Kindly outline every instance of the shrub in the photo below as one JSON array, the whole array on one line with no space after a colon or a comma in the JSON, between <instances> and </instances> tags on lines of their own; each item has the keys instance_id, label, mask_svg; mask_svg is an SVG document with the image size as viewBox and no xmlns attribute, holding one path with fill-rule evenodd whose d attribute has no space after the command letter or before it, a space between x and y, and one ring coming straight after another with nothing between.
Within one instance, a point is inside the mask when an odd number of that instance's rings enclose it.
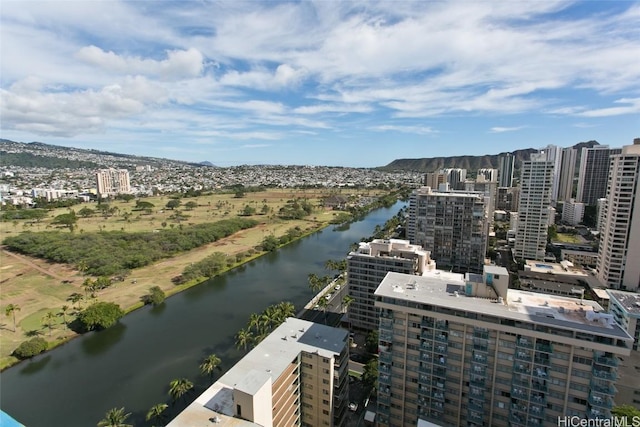
<instances>
[{"instance_id":1,"label":"shrub","mask_svg":"<svg viewBox=\"0 0 640 427\"><path fill-rule=\"evenodd\" d=\"M154 306L160 305L164 302L166 298L166 294L159 286L154 286L150 289L150 293L142 297L145 304L150 304Z\"/></svg>"},{"instance_id":2,"label":"shrub","mask_svg":"<svg viewBox=\"0 0 640 427\"><path fill-rule=\"evenodd\" d=\"M107 302L98 302L88 307L81 312L78 317L78 320L86 331L90 330L104 329L109 327L116 323L125 314L118 304Z\"/></svg>"},{"instance_id":3,"label":"shrub","mask_svg":"<svg viewBox=\"0 0 640 427\"><path fill-rule=\"evenodd\" d=\"M48 346L47 341L40 337L35 337L27 341L23 342L15 349L13 353L16 357L20 359L24 359L32 357L45 351Z\"/></svg>"}]
</instances>

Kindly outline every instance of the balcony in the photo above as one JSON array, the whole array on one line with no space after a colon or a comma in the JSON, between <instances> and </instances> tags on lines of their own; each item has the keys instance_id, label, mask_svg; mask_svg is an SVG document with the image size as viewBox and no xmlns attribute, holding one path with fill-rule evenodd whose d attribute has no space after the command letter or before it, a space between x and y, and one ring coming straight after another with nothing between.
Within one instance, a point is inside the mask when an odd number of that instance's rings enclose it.
<instances>
[{"instance_id":1,"label":"balcony","mask_svg":"<svg viewBox=\"0 0 640 427\"><path fill-rule=\"evenodd\" d=\"M541 353L537 353L535 358L534 359L535 363L546 367L550 366L550 360L548 356L548 355Z\"/></svg>"},{"instance_id":2,"label":"balcony","mask_svg":"<svg viewBox=\"0 0 640 427\"><path fill-rule=\"evenodd\" d=\"M467 405L468 409L479 413L484 413L484 409L482 404L480 402L476 402L472 400L470 400Z\"/></svg>"},{"instance_id":3,"label":"balcony","mask_svg":"<svg viewBox=\"0 0 640 427\"><path fill-rule=\"evenodd\" d=\"M479 376L486 377L486 369L484 366L478 365L472 365L472 369L471 371L474 375Z\"/></svg>"},{"instance_id":4,"label":"balcony","mask_svg":"<svg viewBox=\"0 0 640 427\"><path fill-rule=\"evenodd\" d=\"M611 418L611 414L609 410L598 408L591 408L587 413L587 417L590 419L596 419L594 418L603 419L607 419Z\"/></svg>"},{"instance_id":5,"label":"balcony","mask_svg":"<svg viewBox=\"0 0 640 427\"><path fill-rule=\"evenodd\" d=\"M481 401L485 402L484 401L484 389L480 387L472 386L470 388L470 395L473 399Z\"/></svg>"},{"instance_id":6,"label":"balcony","mask_svg":"<svg viewBox=\"0 0 640 427\"><path fill-rule=\"evenodd\" d=\"M592 392L590 395L588 400L590 405L594 407L606 409L610 410L613 406L612 400L609 397L605 396L601 396Z\"/></svg>"},{"instance_id":7,"label":"balcony","mask_svg":"<svg viewBox=\"0 0 640 427\"><path fill-rule=\"evenodd\" d=\"M531 384L531 388L537 391L544 392L545 394L548 390L548 388L546 384L546 382L547 381L534 379Z\"/></svg>"},{"instance_id":8,"label":"balcony","mask_svg":"<svg viewBox=\"0 0 640 427\"><path fill-rule=\"evenodd\" d=\"M518 348L519 347L529 349L533 349L533 342L526 338L520 338L516 340L516 344Z\"/></svg>"},{"instance_id":9,"label":"balcony","mask_svg":"<svg viewBox=\"0 0 640 427\"><path fill-rule=\"evenodd\" d=\"M442 330L447 331L448 329L448 323L445 321L436 321L435 324L435 328L438 330Z\"/></svg>"},{"instance_id":10,"label":"balcony","mask_svg":"<svg viewBox=\"0 0 640 427\"><path fill-rule=\"evenodd\" d=\"M527 399L528 394L526 389L520 388L513 386L511 392L512 396L523 399Z\"/></svg>"},{"instance_id":11,"label":"balcony","mask_svg":"<svg viewBox=\"0 0 640 427\"><path fill-rule=\"evenodd\" d=\"M432 343L427 341L422 341L420 347L423 350L432 351L433 347Z\"/></svg>"},{"instance_id":12,"label":"balcony","mask_svg":"<svg viewBox=\"0 0 640 427\"><path fill-rule=\"evenodd\" d=\"M515 354L515 359L529 362L531 359L531 353L527 351L522 350L518 350Z\"/></svg>"},{"instance_id":13,"label":"balcony","mask_svg":"<svg viewBox=\"0 0 640 427\"><path fill-rule=\"evenodd\" d=\"M516 385L514 386L529 388L531 385L529 380L514 375L512 379L512 385Z\"/></svg>"},{"instance_id":14,"label":"balcony","mask_svg":"<svg viewBox=\"0 0 640 427\"><path fill-rule=\"evenodd\" d=\"M392 361L392 357L390 352L384 352L384 351L379 354L379 362L385 363L389 363L389 365Z\"/></svg>"},{"instance_id":15,"label":"balcony","mask_svg":"<svg viewBox=\"0 0 640 427\"><path fill-rule=\"evenodd\" d=\"M531 371L530 370L529 366L524 364L516 364L514 367L514 371L521 374L525 374L529 375Z\"/></svg>"},{"instance_id":16,"label":"balcony","mask_svg":"<svg viewBox=\"0 0 640 427\"><path fill-rule=\"evenodd\" d=\"M391 376L386 374L382 374L379 376L379 380L380 384L392 385L391 384Z\"/></svg>"},{"instance_id":17,"label":"balcony","mask_svg":"<svg viewBox=\"0 0 640 427\"><path fill-rule=\"evenodd\" d=\"M387 331L381 331L379 338L380 341L384 341L388 343L391 343L393 340L392 333L390 333Z\"/></svg>"},{"instance_id":18,"label":"balcony","mask_svg":"<svg viewBox=\"0 0 640 427\"><path fill-rule=\"evenodd\" d=\"M428 387L420 386L418 388L418 392L419 396L431 396L431 393Z\"/></svg>"},{"instance_id":19,"label":"balcony","mask_svg":"<svg viewBox=\"0 0 640 427\"><path fill-rule=\"evenodd\" d=\"M542 418L544 415L544 407L543 407L539 405L529 405L529 413L531 416L538 417Z\"/></svg>"},{"instance_id":20,"label":"balcony","mask_svg":"<svg viewBox=\"0 0 640 427\"><path fill-rule=\"evenodd\" d=\"M423 330L421 334L421 338L430 340L433 338L433 334L431 330Z\"/></svg>"},{"instance_id":21,"label":"balcony","mask_svg":"<svg viewBox=\"0 0 640 427\"><path fill-rule=\"evenodd\" d=\"M485 380L483 377L477 376L471 376L470 381L470 385L480 388L484 388L485 384Z\"/></svg>"},{"instance_id":22,"label":"balcony","mask_svg":"<svg viewBox=\"0 0 640 427\"><path fill-rule=\"evenodd\" d=\"M594 377L605 380L614 381L617 379L617 374L613 371L601 370L594 367L593 372Z\"/></svg>"},{"instance_id":23,"label":"balcony","mask_svg":"<svg viewBox=\"0 0 640 427\"><path fill-rule=\"evenodd\" d=\"M533 372L534 375L539 378L547 378L547 372L546 368L542 367L536 367Z\"/></svg>"},{"instance_id":24,"label":"balcony","mask_svg":"<svg viewBox=\"0 0 640 427\"><path fill-rule=\"evenodd\" d=\"M473 411L469 411L467 415L467 421L475 423L482 424L484 423L483 412L478 413L478 412Z\"/></svg>"},{"instance_id":25,"label":"balcony","mask_svg":"<svg viewBox=\"0 0 640 427\"><path fill-rule=\"evenodd\" d=\"M527 405L521 404L512 404L511 407L511 411L514 412L519 412L523 417L526 416L528 409Z\"/></svg>"},{"instance_id":26,"label":"balcony","mask_svg":"<svg viewBox=\"0 0 640 427\"><path fill-rule=\"evenodd\" d=\"M446 353L447 351L447 344L445 343L439 343L439 344L435 346L435 350L439 353Z\"/></svg>"},{"instance_id":27,"label":"balcony","mask_svg":"<svg viewBox=\"0 0 640 427\"><path fill-rule=\"evenodd\" d=\"M444 397L444 393L436 390L432 394L433 399L439 401L444 402L445 398Z\"/></svg>"},{"instance_id":28,"label":"balcony","mask_svg":"<svg viewBox=\"0 0 640 427\"><path fill-rule=\"evenodd\" d=\"M600 356L598 356L593 358L594 364L603 366L614 367L618 367L619 361L616 357Z\"/></svg>"},{"instance_id":29,"label":"balcony","mask_svg":"<svg viewBox=\"0 0 640 427\"><path fill-rule=\"evenodd\" d=\"M600 381L592 379L590 386L591 390L596 392L610 396L615 396L617 393L617 389L609 383L605 381Z\"/></svg>"},{"instance_id":30,"label":"balcony","mask_svg":"<svg viewBox=\"0 0 640 427\"><path fill-rule=\"evenodd\" d=\"M552 353L553 351L552 345L549 343L536 343L536 351L548 353Z\"/></svg>"},{"instance_id":31,"label":"balcony","mask_svg":"<svg viewBox=\"0 0 640 427\"><path fill-rule=\"evenodd\" d=\"M422 320L421 325L422 327L429 328L433 328L434 324L434 321L431 319L427 320Z\"/></svg>"},{"instance_id":32,"label":"balcony","mask_svg":"<svg viewBox=\"0 0 640 427\"><path fill-rule=\"evenodd\" d=\"M511 421L513 427L514 426L527 426L527 422L526 417L523 416L518 414L512 413L509 417L509 421Z\"/></svg>"},{"instance_id":33,"label":"balcony","mask_svg":"<svg viewBox=\"0 0 640 427\"><path fill-rule=\"evenodd\" d=\"M488 352L488 346L486 343L478 342L474 341L473 345L473 349L477 351Z\"/></svg>"},{"instance_id":34,"label":"balcony","mask_svg":"<svg viewBox=\"0 0 640 427\"><path fill-rule=\"evenodd\" d=\"M531 402L538 404L543 406L546 405L546 399L544 394L532 393L531 398Z\"/></svg>"},{"instance_id":35,"label":"balcony","mask_svg":"<svg viewBox=\"0 0 640 427\"><path fill-rule=\"evenodd\" d=\"M393 329L393 322L390 320L381 318L380 321L380 328L384 330L392 331Z\"/></svg>"},{"instance_id":36,"label":"balcony","mask_svg":"<svg viewBox=\"0 0 640 427\"><path fill-rule=\"evenodd\" d=\"M444 342L445 344L448 340L448 338L446 334L442 333L435 335L435 340L439 342Z\"/></svg>"},{"instance_id":37,"label":"balcony","mask_svg":"<svg viewBox=\"0 0 640 427\"><path fill-rule=\"evenodd\" d=\"M473 357L473 361L477 363L479 363L486 364L488 360L487 356L477 353L474 352Z\"/></svg>"}]
</instances>

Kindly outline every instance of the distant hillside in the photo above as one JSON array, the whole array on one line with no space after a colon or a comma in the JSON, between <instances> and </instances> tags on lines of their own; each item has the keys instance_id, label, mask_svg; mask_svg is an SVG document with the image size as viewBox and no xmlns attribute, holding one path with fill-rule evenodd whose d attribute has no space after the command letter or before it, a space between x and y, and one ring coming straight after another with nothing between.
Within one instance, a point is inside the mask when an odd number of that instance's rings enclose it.
<instances>
[{"instance_id":1,"label":"distant hillside","mask_svg":"<svg viewBox=\"0 0 640 427\"><path fill-rule=\"evenodd\" d=\"M397 170L424 172L434 172L444 168L460 168L475 172L479 168L498 168L500 156L507 153L500 153L500 154L476 156L458 156L411 159L397 159L385 166L378 168L379 170L388 171L399 171ZM515 156L515 168L519 169L523 161L529 159L531 154L537 152L538 149L529 148L514 151L510 153ZM596 141L590 141L586 142L582 142L573 146L579 150L583 147L592 147L600 144Z\"/></svg>"}]
</instances>

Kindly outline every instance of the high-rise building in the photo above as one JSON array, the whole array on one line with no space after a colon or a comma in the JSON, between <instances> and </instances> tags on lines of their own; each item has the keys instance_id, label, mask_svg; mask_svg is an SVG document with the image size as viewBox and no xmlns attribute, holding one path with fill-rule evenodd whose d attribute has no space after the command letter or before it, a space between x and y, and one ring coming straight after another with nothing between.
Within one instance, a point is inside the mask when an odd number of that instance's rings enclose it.
<instances>
[{"instance_id":1,"label":"high-rise building","mask_svg":"<svg viewBox=\"0 0 640 427\"><path fill-rule=\"evenodd\" d=\"M560 179L560 171L562 156L562 148L554 145L549 145L543 149L538 152L545 153L547 161L553 164L552 182L551 195L551 200L554 204L558 199L558 195Z\"/></svg>"},{"instance_id":2,"label":"high-rise building","mask_svg":"<svg viewBox=\"0 0 640 427\"><path fill-rule=\"evenodd\" d=\"M498 169L482 168L477 171L477 177L484 177L485 182L486 181L498 181Z\"/></svg>"},{"instance_id":3,"label":"high-rise building","mask_svg":"<svg viewBox=\"0 0 640 427\"><path fill-rule=\"evenodd\" d=\"M423 187L414 191L410 197L409 208L409 216L407 222L407 236L412 243L420 246L431 253L431 257L441 266L458 271L465 271L480 272L484 263L488 234L488 219L486 215L483 195L479 193L454 192L436 192L428 187Z\"/></svg>"},{"instance_id":4,"label":"high-rise building","mask_svg":"<svg viewBox=\"0 0 640 427\"><path fill-rule=\"evenodd\" d=\"M96 174L97 191L100 196L105 197L113 196L119 194L127 194L131 192L129 174L128 170L118 170L111 168L107 169L101 169Z\"/></svg>"},{"instance_id":5,"label":"high-rise building","mask_svg":"<svg viewBox=\"0 0 640 427\"><path fill-rule=\"evenodd\" d=\"M430 187L434 189L439 189L441 185L447 183L447 178L446 174L441 171L437 171L439 172L427 173L425 174L424 185Z\"/></svg>"},{"instance_id":6,"label":"high-rise building","mask_svg":"<svg viewBox=\"0 0 640 427\"><path fill-rule=\"evenodd\" d=\"M352 327L371 331L378 329L378 316L374 305L375 301L374 293L382 280L389 271L419 275L426 271L435 269L435 262L430 259L430 254L419 246L411 245L409 241L393 239L388 240L382 239L376 239L371 242L361 242L357 250L349 253L347 260L348 291L353 300L348 309L349 321Z\"/></svg>"},{"instance_id":7,"label":"high-rise building","mask_svg":"<svg viewBox=\"0 0 640 427\"><path fill-rule=\"evenodd\" d=\"M577 150L573 148L564 148L561 154L561 158L559 174L559 180L557 201L566 201L572 198L574 182L576 161L577 155Z\"/></svg>"},{"instance_id":8,"label":"high-rise building","mask_svg":"<svg viewBox=\"0 0 640 427\"><path fill-rule=\"evenodd\" d=\"M636 139L633 145L629 145L622 148L621 153L612 155L609 178L602 217L603 221L601 225L597 271L597 276L605 286L616 289L638 292L640 288L640 187L640 139Z\"/></svg>"},{"instance_id":9,"label":"high-rise building","mask_svg":"<svg viewBox=\"0 0 640 427\"><path fill-rule=\"evenodd\" d=\"M466 180L464 190L467 192L480 193L484 196L485 213L489 221L489 224L492 225L494 221L494 215L497 196L497 181L485 178L485 174L479 174L475 181ZM487 169L489 170L498 171L494 169Z\"/></svg>"},{"instance_id":10,"label":"high-rise building","mask_svg":"<svg viewBox=\"0 0 640 427\"><path fill-rule=\"evenodd\" d=\"M519 192L519 187L497 187L496 206L496 210L504 210L510 212L515 212L518 210Z\"/></svg>"},{"instance_id":11,"label":"high-rise building","mask_svg":"<svg viewBox=\"0 0 640 427\"><path fill-rule=\"evenodd\" d=\"M582 148L578 182L576 200L587 205L595 205L598 199L605 197L609 175L610 159L610 155L621 153L621 149L611 149L605 145L599 145L591 148Z\"/></svg>"},{"instance_id":12,"label":"high-rise building","mask_svg":"<svg viewBox=\"0 0 640 427\"><path fill-rule=\"evenodd\" d=\"M499 187L512 187L513 185L514 164L515 158L511 153L505 153L499 157Z\"/></svg>"},{"instance_id":13,"label":"high-rise building","mask_svg":"<svg viewBox=\"0 0 640 427\"><path fill-rule=\"evenodd\" d=\"M552 162L548 161L545 152L531 154L530 160L523 162L521 175L518 217L518 224L514 249L514 257L522 259L544 260L546 249L549 218L549 208L551 201L552 177L554 167Z\"/></svg>"},{"instance_id":14,"label":"high-rise building","mask_svg":"<svg viewBox=\"0 0 640 427\"><path fill-rule=\"evenodd\" d=\"M466 179L467 170L459 168L446 168L441 170L446 176L446 181L449 185L451 190L459 190L464 189L464 183Z\"/></svg>"},{"instance_id":15,"label":"high-rise building","mask_svg":"<svg viewBox=\"0 0 640 427\"><path fill-rule=\"evenodd\" d=\"M569 200L564 202L562 213L562 221L567 224L574 225L574 226L579 224L582 222L584 214L584 203L576 202L573 198Z\"/></svg>"},{"instance_id":16,"label":"high-rise building","mask_svg":"<svg viewBox=\"0 0 640 427\"><path fill-rule=\"evenodd\" d=\"M340 426L344 424L348 403L349 390L348 371L348 331L289 317L173 420L169 423L168 427L194 426L199 425L284 427L291 426Z\"/></svg>"},{"instance_id":17,"label":"high-rise building","mask_svg":"<svg viewBox=\"0 0 640 427\"><path fill-rule=\"evenodd\" d=\"M640 372L640 293L636 293L613 290L607 290L610 298L609 311L614 317L618 324L628 332L634 339L633 348L630 356L623 358L619 368L620 374L616 387L618 391L615 398L616 405L631 405L640 410L640 389L638 381L638 372Z\"/></svg>"},{"instance_id":18,"label":"high-rise building","mask_svg":"<svg viewBox=\"0 0 640 427\"><path fill-rule=\"evenodd\" d=\"M465 278L438 271L423 276L389 273L375 292L376 306L380 311L379 344L379 377L377 422L379 426L415 426L435 424L439 426L533 426L558 425L558 421L574 415L577 419L610 418L619 361L617 357L630 355L633 338L593 301L508 289L508 271L502 267L486 266L482 275L467 274Z\"/></svg>"}]
</instances>

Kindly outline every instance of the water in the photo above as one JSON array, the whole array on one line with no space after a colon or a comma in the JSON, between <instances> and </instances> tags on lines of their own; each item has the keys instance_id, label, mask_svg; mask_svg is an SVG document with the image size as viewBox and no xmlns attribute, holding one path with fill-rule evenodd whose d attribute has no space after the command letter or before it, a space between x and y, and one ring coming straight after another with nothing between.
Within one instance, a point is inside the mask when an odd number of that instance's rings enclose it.
<instances>
[{"instance_id":1,"label":"water","mask_svg":"<svg viewBox=\"0 0 640 427\"><path fill-rule=\"evenodd\" d=\"M137 426L151 425L143 420L148 409L159 402L171 404L167 386L171 380L184 377L194 382L196 391L189 398L194 398L209 385L209 378L199 375L199 363L212 352L222 359L222 370L227 370L244 354L235 349L234 333L244 327L250 314L262 312L267 306L284 300L291 301L300 310L312 296L307 281L308 273L329 274L323 267L326 260L344 258L351 244L372 233L376 225L381 225L402 207L400 202L392 207L371 212L364 220L352 224L341 231L328 228L251 262L244 266L170 298L160 307L146 307L129 314L117 325L104 331L84 335L52 351L20 364L0 374L0 408L28 427L95 426L109 408L122 407L133 414L127 421ZM177 413L188 402L180 402L168 410L169 415Z\"/></svg>"}]
</instances>

